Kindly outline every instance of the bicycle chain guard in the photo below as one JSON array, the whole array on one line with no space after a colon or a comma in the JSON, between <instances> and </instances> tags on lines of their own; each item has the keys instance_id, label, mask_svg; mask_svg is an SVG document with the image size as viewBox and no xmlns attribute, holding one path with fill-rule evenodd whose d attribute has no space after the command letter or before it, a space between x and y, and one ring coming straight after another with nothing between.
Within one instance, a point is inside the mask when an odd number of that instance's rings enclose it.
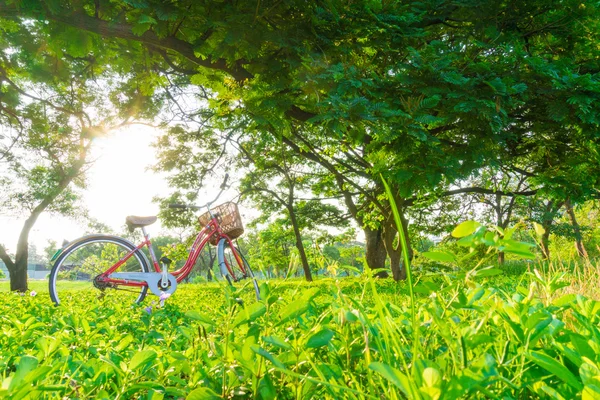
<instances>
[{"instance_id":1,"label":"bicycle chain guard","mask_svg":"<svg viewBox=\"0 0 600 400\"><path fill-rule=\"evenodd\" d=\"M152 293L159 297L164 294L173 294L177 288L177 280L173 275L169 274L167 276L170 287L165 290L160 290L160 282L163 275L162 273L130 272L119 272L110 274L108 277L112 279L119 279L129 281L142 281L146 282Z\"/></svg>"}]
</instances>

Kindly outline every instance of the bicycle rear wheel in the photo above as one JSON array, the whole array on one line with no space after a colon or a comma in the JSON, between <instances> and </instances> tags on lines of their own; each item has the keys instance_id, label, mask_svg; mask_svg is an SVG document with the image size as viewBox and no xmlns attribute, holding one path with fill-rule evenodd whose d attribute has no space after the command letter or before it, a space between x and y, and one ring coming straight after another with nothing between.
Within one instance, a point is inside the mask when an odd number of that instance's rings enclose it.
<instances>
[{"instance_id":1,"label":"bicycle rear wheel","mask_svg":"<svg viewBox=\"0 0 600 400\"><path fill-rule=\"evenodd\" d=\"M232 286L236 283L248 279L252 285L250 285L255 293L256 299L260 301L260 290L254 274L249 264L237 247L232 244L230 240L225 239L221 239L218 244L218 262L221 273L228 281Z\"/></svg>"},{"instance_id":2,"label":"bicycle rear wheel","mask_svg":"<svg viewBox=\"0 0 600 400\"><path fill-rule=\"evenodd\" d=\"M118 296L118 302L128 301L140 303L146 295L148 287L121 286L102 281L97 277L131 252L135 251L132 256L115 272L149 272L148 262L144 254L129 241L115 236L103 235L91 235L80 238L69 244L60 254L52 268L49 278L49 290L52 301L57 305L67 301L83 301L90 296L90 292L95 292L97 297Z\"/></svg>"}]
</instances>

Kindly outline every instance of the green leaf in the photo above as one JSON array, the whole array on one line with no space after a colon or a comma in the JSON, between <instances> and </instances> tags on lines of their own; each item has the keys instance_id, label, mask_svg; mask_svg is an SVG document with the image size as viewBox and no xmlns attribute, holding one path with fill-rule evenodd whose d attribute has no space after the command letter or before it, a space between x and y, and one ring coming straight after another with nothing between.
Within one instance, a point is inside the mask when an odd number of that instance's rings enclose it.
<instances>
[{"instance_id":1,"label":"green leaf","mask_svg":"<svg viewBox=\"0 0 600 400\"><path fill-rule=\"evenodd\" d=\"M233 322L233 326L236 327L240 325L245 323L249 323L255 320L266 313L266 308L264 304L260 303L252 303L251 305L243 308L238 314Z\"/></svg>"},{"instance_id":2,"label":"green leaf","mask_svg":"<svg viewBox=\"0 0 600 400\"><path fill-rule=\"evenodd\" d=\"M328 329L323 329L310 337L307 341L305 348L316 348L320 347L325 346L331 341L334 336L334 332Z\"/></svg>"},{"instance_id":3,"label":"green leaf","mask_svg":"<svg viewBox=\"0 0 600 400\"><path fill-rule=\"evenodd\" d=\"M285 365L276 357L261 347L254 345L251 346L252 351L270 361L277 367L281 369L285 369Z\"/></svg>"},{"instance_id":4,"label":"green leaf","mask_svg":"<svg viewBox=\"0 0 600 400\"><path fill-rule=\"evenodd\" d=\"M152 24L146 23L136 23L132 28L132 33L137 36L140 36L150 29L151 25Z\"/></svg>"},{"instance_id":5,"label":"green leaf","mask_svg":"<svg viewBox=\"0 0 600 400\"><path fill-rule=\"evenodd\" d=\"M473 275L474 276L479 278L484 277L494 276L503 274L503 272L501 269L493 267L494 266L489 266L475 271Z\"/></svg>"},{"instance_id":6,"label":"green leaf","mask_svg":"<svg viewBox=\"0 0 600 400\"><path fill-rule=\"evenodd\" d=\"M307 290L299 299L293 301L286 307L282 309L278 315L278 321L276 325L280 325L298 317L303 314L308 310L310 301L312 298L318 294L319 290L318 288L312 288Z\"/></svg>"},{"instance_id":7,"label":"green leaf","mask_svg":"<svg viewBox=\"0 0 600 400\"><path fill-rule=\"evenodd\" d=\"M214 391L209 388L205 387L195 389L191 392L190 392L186 398L186 400L217 400L222 398L214 392Z\"/></svg>"},{"instance_id":8,"label":"green leaf","mask_svg":"<svg viewBox=\"0 0 600 400\"><path fill-rule=\"evenodd\" d=\"M208 316L207 315L200 312L198 311L192 310L185 313L185 316L191 319L196 320L209 325L216 325L214 321Z\"/></svg>"},{"instance_id":9,"label":"green leaf","mask_svg":"<svg viewBox=\"0 0 600 400\"><path fill-rule=\"evenodd\" d=\"M541 391L548 396L553 399L558 400L565 400L565 399L557 390L546 385L542 382L537 382L533 385L538 394L542 395Z\"/></svg>"},{"instance_id":10,"label":"green leaf","mask_svg":"<svg viewBox=\"0 0 600 400\"><path fill-rule=\"evenodd\" d=\"M600 387L590 384L591 385L586 385L583 390L581 399L584 400L596 400L600 399Z\"/></svg>"},{"instance_id":11,"label":"green leaf","mask_svg":"<svg viewBox=\"0 0 600 400\"><path fill-rule=\"evenodd\" d=\"M439 291L440 289L440 285L436 283L429 281L420 281L416 286L415 284L414 290L415 292L427 295L429 295L433 292Z\"/></svg>"},{"instance_id":12,"label":"green leaf","mask_svg":"<svg viewBox=\"0 0 600 400\"><path fill-rule=\"evenodd\" d=\"M157 22L154 18L148 15L142 14L138 20L138 23L151 24L156 24Z\"/></svg>"},{"instance_id":13,"label":"green leaf","mask_svg":"<svg viewBox=\"0 0 600 400\"><path fill-rule=\"evenodd\" d=\"M575 389L579 391L583 390L583 385L573 374L570 370L553 358L539 351L529 351L525 355L530 360L554 375Z\"/></svg>"},{"instance_id":14,"label":"green leaf","mask_svg":"<svg viewBox=\"0 0 600 400\"><path fill-rule=\"evenodd\" d=\"M516 94L524 92L528 88L527 84L523 83L519 83L517 84L516 84L511 87L513 94Z\"/></svg>"},{"instance_id":15,"label":"green leaf","mask_svg":"<svg viewBox=\"0 0 600 400\"><path fill-rule=\"evenodd\" d=\"M536 222L533 222L534 229L537 236L540 237L544 235L545 231L545 230L542 226L542 225Z\"/></svg>"},{"instance_id":16,"label":"green leaf","mask_svg":"<svg viewBox=\"0 0 600 400\"><path fill-rule=\"evenodd\" d=\"M563 307L568 305L574 303L577 295L573 293L571 293L562 296L553 300L552 304L559 307Z\"/></svg>"},{"instance_id":17,"label":"green leaf","mask_svg":"<svg viewBox=\"0 0 600 400\"><path fill-rule=\"evenodd\" d=\"M11 391L17 389L21 384L26 382L25 379L26 375L36 369L39 363L37 358L27 355L23 355L19 361L16 372L12 377L8 390Z\"/></svg>"},{"instance_id":18,"label":"green leaf","mask_svg":"<svg viewBox=\"0 0 600 400\"><path fill-rule=\"evenodd\" d=\"M476 230L482 225L475 221L469 220L470 221L465 221L461 223L457 226L455 228L451 233L453 237L457 238L461 238L470 235L476 231Z\"/></svg>"},{"instance_id":19,"label":"green leaf","mask_svg":"<svg viewBox=\"0 0 600 400\"><path fill-rule=\"evenodd\" d=\"M592 360L596 358L596 353L593 349L588 342L585 337L574 333L569 334L569 338L574 347L580 356L586 357Z\"/></svg>"},{"instance_id":20,"label":"green leaf","mask_svg":"<svg viewBox=\"0 0 600 400\"><path fill-rule=\"evenodd\" d=\"M455 256L453 254L445 252L425 252L421 253L421 255L432 260L442 262L454 263L456 260Z\"/></svg>"},{"instance_id":21,"label":"green leaf","mask_svg":"<svg viewBox=\"0 0 600 400\"><path fill-rule=\"evenodd\" d=\"M139 389L152 390L157 390L161 392L164 392L165 390L164 386L163 386L158 383L149 381L145 381L143 382L139 382L132 385L128 387L127 392L129 392L138 391Z\"/></svg>"},{"instance_id":22,"label":"green leaf","mask_svg":"<svg viewBox=\"0 0 600 400\"><path fill-rule=\"evenodd\" d=\"M432 387L441 387L442 383L442 376L440 372L434 368L428 367L423 370L422 376L425 386Z\"/></svg>"},{"instance_id":23,"label":"green leaf","mask_svg":"<svg viewBox=\"0 0 600 400\"><path fill-rule=\"evenodd\" d=\"M369 366L370 369L378 373L397 387L407 396L412 399L411 393L412 393L410 381L406 375L394 368L386 364L379 362L372 362Z\"/></svg>"},{"instance_id":24,"label":"green leaf","mask_svg":"<svg viewBox=\"0 0 600 400\"><path fill-rule=\"evenodd\" d=\"M467 236L466 236L460 239L456 242L457 244L458 245L462 247L469 247L473 246L474 242L474 240L473 236L469 236L471 235ZM467 256L470 255L472 256L475 253L468 253ZM464 260L466 256L464 256L460 259L463 260Z\"/></svg>"},{"instance_id":25,"label":"green leaf","mask_svg":"<svg viewBox=\"0 0 600 400\"><path fill-rule=\"evenodd\" d=\"M290 344L286 342L281 338L277 336L264 336L266 337L262 337L263 341L277 347L283 348L288 350L292 348Z\"/></svg>"},{"instance_id":26,"label":"green leaf","mask_svg":"<svg viewBox=\"0 0 600 400\"><path fill-rule=\"evenodd\" d=\"M581 378L583 383L587 386L588 385L600 385L600 369L595 365L593 365L589 359L586 359L586 362L582 363L579 369L579 374Z\"/></svg>"},{"instance_id":27,"label":"green leaf","mask_svg":"<svg viewBox=\"0 0 600 400\"><path fill-rule=\"evenodd\" d=\"M258 391L261 399L268 400L273 400L277 398L277 391L270 378L269 374L265 374L261 379L258 386Z\"/></svg>"},{"instance_id":28,"label":"green leaf","mask_svg":"<svg viewBox=\"0 0 600 400\"><path fill-rule=\"evenodd\" d=\"M536 333L541 331L547 327L551 323L552 319L552 315L545 310L541 310L529 316L527 320L525 325L528 330L532 330Z\"/></svg>"},{"instance_id":29,"label":"green leaf","mask_svg":"<svg viewBox=\"0 0 600 400\"><path fill-rule=\"evenodd\" d=\"M153 350L149 349L150 350L143 350L136 353L131 360L129 364L129 370L135 370L139 368L143 367L151 363L157 357L157 353Z\"/></svg>"},{"instance_id":30,"label":"green leaf","mask_svg":"<svg viewBox=\"0 0 600 400\"><path fill-rule=\"evenodd\" d=\"M513 254L525 259L535 259L536 255L530 251L514 248L504 248L502 251Z\"/></svg>"},{"instance_id":31,"label":"green leaf","mask_svg":"<svg viewBox=\"0 0 600 400\"><path fill-rule=\"evenodd\" d=\"M582 365L583 361L581 355L577 351L566 345L561 343L554 343L553 346L560 352L562 356L568 359L575 365L579 367Z\"/></svg>"}]
</instances>

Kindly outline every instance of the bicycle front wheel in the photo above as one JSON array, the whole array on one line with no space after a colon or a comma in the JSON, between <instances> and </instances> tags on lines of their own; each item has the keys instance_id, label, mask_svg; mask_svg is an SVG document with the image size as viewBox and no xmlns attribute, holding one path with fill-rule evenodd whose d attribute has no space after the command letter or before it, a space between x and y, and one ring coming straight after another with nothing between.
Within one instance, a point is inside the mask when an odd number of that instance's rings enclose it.
<instances>
[{"instance_id":1,"label":"bicycle front wheel","mask_svg":"<svg viewBox=\"0 0 600 400\"><path fill-rule=\"evenodd\" d=\"M256 299L260 301L260 290L254 274L250 266L239 249L232 244L230 240L225 239L221 239L218 244L218 262L221 273L227 280L232 287L236 282L240 282L246 279L250 281L252 288L255 293Z\"/></svg>"},{"instance_id":2,"label":"bicycle front wheel","mask_svg":"<svg viewBox=\"0 0 600 400\"><path fill-rule=\"evenodd\" d=\"M52 301L57 305L67 301L85 301L93 292L99 299L108 296L118 296L118 302L128 301L140 303L146 295L148 287L123 286L105 282L97 278L103 273L132 252L134 253L114 272L149 272L148 262L144 254L129 241L115 236L103 235L91 235L80 238L69 244L60 254L52 268L49 278L49 290Z\"/></svg>"}]
</instances>

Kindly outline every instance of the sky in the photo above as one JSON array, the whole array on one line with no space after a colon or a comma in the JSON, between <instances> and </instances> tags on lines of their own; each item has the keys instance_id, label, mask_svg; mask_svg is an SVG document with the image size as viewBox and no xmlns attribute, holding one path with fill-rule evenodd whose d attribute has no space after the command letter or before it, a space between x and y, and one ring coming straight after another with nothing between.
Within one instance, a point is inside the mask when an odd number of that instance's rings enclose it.
<instances>
[{"instance_id":1,"label":"sky","mask_svg":"<svg viewBox=\"0 0 600 400\"><path fill-rule=\"evenodd\" d=\"M89 215L119 232L125 221L127 215L156 215L159 206L151 202L154 196L168 193L169 189L164 177L147 169L155 160L155 149L150 145L161 132L156 129L141 125L134 125L112 133L104 138L96 139L92 156L96 160L88 172L88 188L84 191L82 202L88 209ZM40 254L50 239L60 244L64 240L72 240L85 233L85 227L71 219L42 213L30 234L30 243L35 244ZM0 240L9 250L15 252L17 239L25 219L0 215ZM149 230L152 234L156 235L163 231L158 220Z\"/></svg>"}]
</instances>

